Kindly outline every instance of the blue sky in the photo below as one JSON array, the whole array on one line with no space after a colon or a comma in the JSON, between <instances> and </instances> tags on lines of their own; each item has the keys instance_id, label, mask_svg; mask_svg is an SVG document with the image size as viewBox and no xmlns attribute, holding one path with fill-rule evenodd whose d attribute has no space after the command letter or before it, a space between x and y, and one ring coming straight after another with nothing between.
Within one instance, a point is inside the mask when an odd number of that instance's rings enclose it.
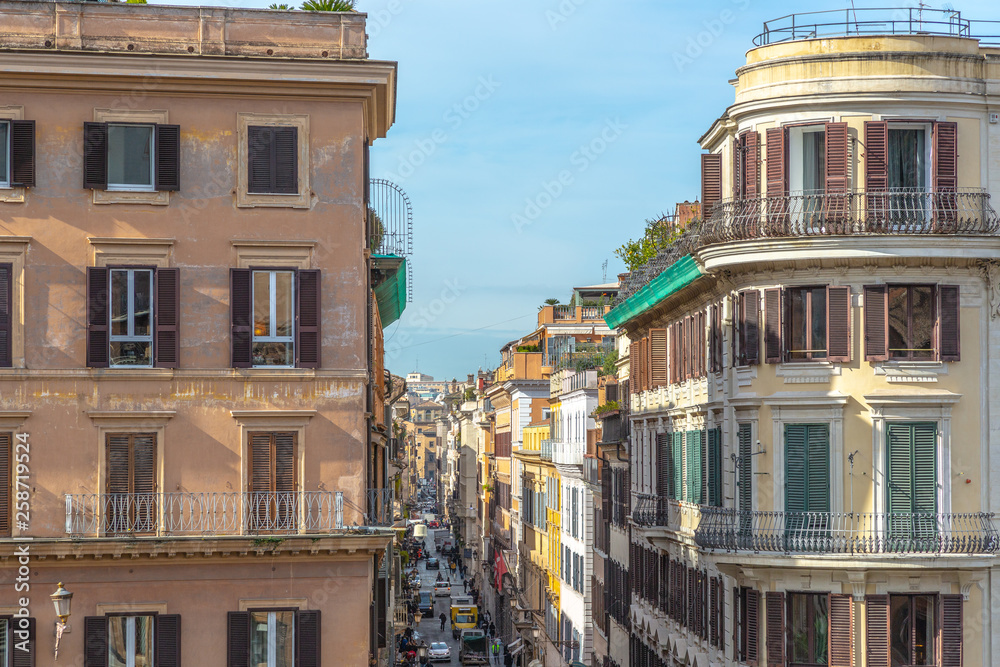
<instances>
[{"instance_id":1,"label":"blue sky","mask_svg":"<svg viewBox=\"0 0 1000 667\"><path fill-rule=\"evenodd\" d=\"M787 15L790 4L771 0L625 0L616 4L594 0L531 0L515 4L493 0L359 0L358 9L368 13L369 52L372 58L399 61L396 125L372 149L372 176L393 180L407 192L414 206L414 298L399 322L386 328L387 366L398 375L415 370L448 379L498 364L500 346L533 328L538 305L551 296L566 301L574 286L601 283L603 261L610 281L624 268L613 249L641 233L645 219L672 210L675 202L699 197L699 138L734 99L730 80L765 21ZM1000 20L995 0L953 2L965 18ZM808 10L848 8L849 0L808 3ZM857 8L895 4L854 0ZM263 1L233 4L266 7Z\"/></svg>"}]
</instances>

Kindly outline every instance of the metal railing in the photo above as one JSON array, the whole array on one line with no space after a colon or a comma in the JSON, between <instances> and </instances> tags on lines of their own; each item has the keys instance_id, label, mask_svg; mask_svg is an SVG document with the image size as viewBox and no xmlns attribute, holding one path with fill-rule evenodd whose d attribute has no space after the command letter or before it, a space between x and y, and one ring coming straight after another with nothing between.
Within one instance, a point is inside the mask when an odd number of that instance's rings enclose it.
<instances>
[{"instance_id":1,"label":"metal railing","mask_svg":"<svg viewBox=\"0 0 1000 667\"><path fill-rule=\"evenodd\" d=\"M553 308L553 320L576 320L576 310L575 306L565 305L555 305Z\"/></svg>"},{"instance_id":2,"label":"metal railing","mask_svg":"<svg viewBox=\"0 0 1000 667\"><path fill-rule=\"evenodd\" d=\"M761 33L754 38L753 43L758 46L797 40L850 36L883 35L936 35L979 39L982 45L1000 45L1000 32L991 21L974 21L962 18L960 11L942 9L920 8L854 8L848 9L798 13L765 22Z\"/></svg>"},{"instance_id":3,"label":"metal railing","mask_svg":"<svg viewBox=\"0 0 1000 667\"><path fill-rule=\"evenodd\" d=\"M814 236L874 235L997 235L1000 230L1000 218L990 205L990 195L982 189L961 189L957 191L935 192L919 189L893 189L882 192L851 191L843 193L794 194L783 196L722 200L713 206L711 217L702 227L701 244L767 238Z\"/></svg>"},{"instance_id":4,"label":"metal railing","mask_svg":"<svg viewBox=\"0 0 1000 667\"><path fill-rule=\"evenodd\" d=\"M599 486L601 483L599 459L590 457L585 457L583 463L584 467L583 474L584 481L595 486Z\"/></svg>"},{"instance_id":5,"label":"metal railing","mask_svg":"<svg viewBox=\"0 0 1000 667\"><path fill-rule=\"evenodd\" d=\"M553 452L553 440L549 439L542 439L540 446L540 458L543 460L551 461Z\"/></svg>"},{"instance_id":6,"label":"metal railing","mask_svg":"<svg viewBox=\"0 0 1000 667\"><path fill-rule=\"evenodd\" d=\"M923 514L919 513L846 513L741 511L702 506L695 538L698 545L706 548L732 551L843 554L992 554L1000 550L1000 538L993 524L994 515L990 513Z\"/></svg>"},{"instance_id":7,"label":"metal railing","mask_svg":"<svg viewBox=\"0 0 1000 667\"><path fill-rule=\"evenodd\" d=\"M394 491L391 487L383 489L369 489L367 493L368 501L366 519L366 525L373 526L391 526L394 522L394 513L393 509Z\"/></svg>"},{"instance_id":8,"label":"metal railing","mask_svg":"<svg viewBox=\"0 0 1000 667\"><path fill-rule=\"evenodd\" d=\"M65 496L66 534L76 536L188 536L249 535L261 533L275 533L328 532L344 528L344 500L342 492L317 492L282 493L216 492L193 493L183 492L141 494L69 494Z\"/></svg>"},{"instance_id":9,"label":"metal railing","mask_svg":"<svg viewBox=\"0 0 1000 667\"><path fill-rule=\"evenodd\" d=\"M646 527L667 527L675 530L680 527L681 519L681 514L679 502L666 497L640 493L632 493L633 501L632 519L635 524Z\"/></svg>"},{"instance_id":10,"label":"metal railing","mask_svg":"<svg viewBox=\"0 0 1000 667\"><path fill-rule=\"evenodd\" d=\"M585 443L572 443L568 442L554 441L552 444L552 459L553 463L568 465L582 465L586 448Z\"/></svg>"}]
</instances>

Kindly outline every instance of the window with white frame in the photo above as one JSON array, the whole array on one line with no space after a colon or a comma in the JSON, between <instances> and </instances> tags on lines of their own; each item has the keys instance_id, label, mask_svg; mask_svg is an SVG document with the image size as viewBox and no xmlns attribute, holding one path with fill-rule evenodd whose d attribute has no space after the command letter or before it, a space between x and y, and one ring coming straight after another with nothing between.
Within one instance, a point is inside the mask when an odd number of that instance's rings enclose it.
<instances>
[{"instance_id":1,"label":"window with white frame","mask_svg":"<svg viewBox=\"0 0 1000 667\"><path fill-rule=\"evenodd\" d=\"M0 121L0 187L5 188L10 187L10 123L6 121Z\"/></svg>"},{"instance_id":2,"label":"window with white frame","mask_svg":"<svg viewBox=\"0 0 1000 667\"><path fill-rule=\"evenodd\" d=\"M154 618L151 614L138 616L108 616L108 667L154 667L154 640L153 636Z\"/></svg>"},{"instance_id":3,"label":"window with white frame","mask_svg":"<svg viewBox=\"0 0 1000 667\"><path fill-rule=\"evenodd\" d=\"M295 272L287 270L254 270L253 275L253 333L252 356L254 366L295 367L294 347L294 294Z\"/></svg>"},{"instance_id":4,"label":"window with white frame","mask_svg":"<svg viewBox=\"0 0 1000 667\"><path fill-rule=\"evenodd\" d=\"M107 189L111 191L155 191L154 171L155 159L154 124L108 123L107 138L107 174L108 178Z\"/></svg>"},{"instance_id":5,"label":"window with white frame","mask_svg":"<svg viewBox=\"0 0 1000 667\"><path fill-rule=\"evenodd\" d=\"M294 638L295 612L290 610L283 611L253 611L250 615L251 628L250 657L250 664L259 667L295 667Z\"/></svg>"},{"instance_id":6,"label":"window with white frame","mask_svg":"<svg viewBox=\"0 0 1000 667\"><path fill-rule=\"evenodd\" d=\"M149 269L128 269L122 268L110 270L110 319L110 366L149 367L153 365L153 336L152 319L153 271Z\"/></svg>"}]
</instances>

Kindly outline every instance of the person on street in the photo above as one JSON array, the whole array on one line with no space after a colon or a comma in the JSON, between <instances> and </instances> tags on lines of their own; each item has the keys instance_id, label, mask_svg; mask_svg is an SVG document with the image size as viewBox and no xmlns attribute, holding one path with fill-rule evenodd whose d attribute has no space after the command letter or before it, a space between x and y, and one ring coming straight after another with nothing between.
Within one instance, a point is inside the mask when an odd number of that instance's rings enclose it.
<instances>
[{"instance_id":1,"label":"person on street","mask_svg":"<svg viewBox=\"0 0 1000 667\"><path fill-rule=\"evenodd\" d=\"M496 632L496 628L494 623L491 621L489 624L489 634L491 637L495 636Z\"/></svg>"},{"instance_id":2,"label":"person on street","mask_svg":"<svg viewBox=\"0 0 1000 667\"><path fill-rule=\"evenodd\" d=\"M468 581L464 579L463 580L463 591L466 593L468 593Z\"/></svg>"},{"instance_id":3,"label":"person on street","mask_svg":"<svg viewBox=\"0 0 1000 667\"><path fill-rule=\"evenodd\" d=\"M440 629L443 631L445 628L446 621L447 617L445 613L443 612L442 612L439 617L440 621Z\"/></svg>"}]
</instances>

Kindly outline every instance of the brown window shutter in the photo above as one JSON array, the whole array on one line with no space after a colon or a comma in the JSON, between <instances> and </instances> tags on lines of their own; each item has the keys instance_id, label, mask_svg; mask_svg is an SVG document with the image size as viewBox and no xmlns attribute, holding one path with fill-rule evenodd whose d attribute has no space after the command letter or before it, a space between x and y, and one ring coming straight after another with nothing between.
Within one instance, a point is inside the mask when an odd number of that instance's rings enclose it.
<instances>
[{"instance_id":1,"label":"brown window shutter","mask_svg":"<svg viewBox=\"0 0 1000 667\"><path fill-rule=\"evenodd\" d=\"M718 591L716 584L716 578L712 577L710 581L710 609L709 626L710 643L713 647L718 645L718 621L717 617L719 604Z\"/></svg>"},{"instance_id":2,"label":"brown window shutter","mask_svg":"<svg viewBox=\"0 0 1000 667\"><path fill-rule=\"evenodd\" d=\"M35 120L10 120L10 127L11 132L10 145L11 171L11 185L29 187L35 186Z\"/></svg>"},{"instance_id":3,"label":"brown window shutter","mask_svg":"<svg viewBox=\"0 0 1000 667\"><path fill-rule=\"evenodd\" d=\"M732 611L733 615L732 638L732 659L735 661L741 661L741 649L739 643L739 630L741 626L740 620L741 616L740 607L740 592L738 587L733 587L732 592Z\"/></svg>"},{"instance_id":4,"label":"brown window shutter","mask_svg":"<svg viewBox=\"0 0 1000 667\"><path fill-rule=\"evenodd\" d=\"M866 360L872 362L888 360L888 314L887 289L885 285L866 285L863 289L863 300L865 331L864 337L865 347L864 353Z\"/></svg>"},{"instance_id":5,"label":"brown window shutter","mask_svg":"<svg viewBox=\"0 0 1000 667\"><path fill-rule=\"evenodd\" d=\"M108 667L108 627L107 616L84 617L84 667ZM249 622L247 628L249 632Z\"/></svg>"},{"instance_id":6,"label":"brown window shutter","mask_svg":"<svg viewBox=\"0 0 1000 667\"><path fill-rule=\"evenodd\" d=\"M667 385L667 330L661 328L649 330L651 373L651 380L653 388Z\"/></svg>"},{"instance_id":7,"label":"brown window shutter","mask_svg":"<svg viewBox=\"0 0 1000 667\"><path fill-rule=\"evenodd\" d=\"M669 496L670 473L670 433L658 433L655 437L656 493L659 496L665 498Z\"/></svg>"},{"instance_id":8,"label":"brown window shutter","mask_svg":"<svg viewBox=\"0 0 1000 667\"><path fill-rule=\"evenodd\" d=\"M746 604L747 608L746 612L747 626L745 630L746 634L746 662L749 667L758 667L759 662L760 622L760 592L754 589L749 589L746 595Z\"/></svg>"},{"instance_id":9,"label":"brown window shutter","mask_svg":"<svg viewBox=\"0 0 1000 667\"><path fill-rule=\"evenodd\" d=\"M156 630L155 634L156 650L155 667L181 667L181 618L179 614L158 614L156 618Z\"/></svg>"},{"instance_id":10,"label":"brown window shutter","mask_svg":"<svg viewBox=\"0 0 1000 667\"><path fill-rule=\"evenodd\" d=\"M320 659L321 653L321 611L315 611L299 611L296 616L296 636L297 656L296 667L321 667Z\"/></svg>"},{"instance_id":11,"label":"brown window shutter","mask_svg":"<svg viewBox=\"0 0 1000 667\"><path fill-rule=\"evenodd\" d=\"M866 661L867 667L890 667L889 656L889 599L887 595L867 595L866 600L866 615L867 619L866 636L867 656Z\"/></svg>"},{"instance_id":12,"label":"brown window shutter","mask_svg":"<svg viewBox=\"0 0 1000 667\"><path fill-rule=\"evenodd\" d=\"M957 123L951 122L938 122L933 124L933 187L935 193L957 191L958 183Z\"/></svg>"},{"instance_id":13,"label":"brown window shutter","mask_svg":"<svg viewBox=\"0 0 1000 667\"><path fill-rule=\"evenodd\" d=\"M720 333L718 325L718 316L719 306L713 304L709 310L708 337L709 345L708 358L709 356L708 368L709 372L714 373L719 372L719 359L717 354L718 338Z\"/></svg>"},{"instance_id":14,"label":"brown window shutter","mask_svg":"<svg viewBox=\"0 0 1000 667\"><path fill-rule=\"evenodd\" d=\"M865 187L867 192L885 192L888 188L888 123L884 121L867 121L865 125L865 144L864 148L865 168Z\"/></svg>"},{"instance_id":15,"label":"brown window shutter","mask_svg":"<svg viewBox=\"0 0 1000 667\"><path fill-rule=\"evenodd\" d=\"M248 484L250 493L269 493L274 491L274 487L272 473L273 469L272 460L272 433L249 433L248 442L248 452L250 460L248 464L249 475Z\"/></svg>"},{"instance_id":16,"label":"brown window shutter","mask_svg":"<svg viewBox=\"0 0 1000 667\"><path fill-rule=\"evenodd\" d=\"M107 123L84 122L84 157L83 161L84 173L84 189L106 190L107 186L107 159L108 127Z\"/></svg>"},{"instance_id":17,"label":"brown window shutter","mask_svg":"<svg viewBox=\"0 0 1000 667\"><path fill-rule=\"evenodd\" d=\"M156 464L156 435L151 433L131 435L132 445L132 492L136 494L151 494L156 492Z\"/></svg>"},{"instance_id":18,"label":"brown window shutter","mask_svg":"<svg viewBox=\"0 0 1000 667\"><path fill-rule=\"evenodd\" d=\"M851 296L849 286L827 286L827 360L831 362L849 362L851 354L850 333Z\"/></svg>"},{"instance_id":19,"label":"brown window shutter","mask_svg":"<svg viewBox=\"0 0 1000 667\"><path fill-rule=\"evenodd\" d=\"M850 187L849 138L847 123L825 123L825 194L846 194Z\"/></svg>"},{"instance_id":20,"label":"brown window shutter","mask_svg":"<svg viewBox=\"0 0 1000 667\"><path fill-rule=\"evenodd\" d=\"M668 371L669 381L672 385L677 382L677 369L678 365L677 348L677 332L675 323L668 326L669 338L668 343L669 347L668 356Z\"/></svg>"},{"instance_id":21,"label":"brown window shutter","mask_svg":"<svg viewBox=\"0 0 1000 667\"><path fill-rule=\"evenodd\" d=\"M782 339L781 308L782 290L778 288L764 289L764 300L765 322L764 339L765 363L772 364L781 363L783 357L782 352Z\"/></svg>"},{"instance_id":22,"label":"brown window shutter","mask_svg":"<svg viewBox=\"0 0 1000 667\"><path fill-rule=\"evenodd\" d=\"M960 361L960 286L942 285L938 287L938 331L939 357L941 361Z\"/></svg>"},{"instance_id":23,"label":"brown window shutter","mask_svg":"<svg viewBox=\"0 0 1000 667\"><path fill-rule=\"evenodd\" d=\"M109 292L108 269L104 267L87 267L87 342L86 346L87 362L88 367L109 367L109 317L108 308Z\"/></svg>"},{"instance_id":24,"label":"brown window shutter","mask_svg":"<svg viewBox=\"0 0 1000 667\"><path fill-rule=\"evenodd\" d=\"M766 194L769 199L788 196L787 143L787 129L780 127L767 129L765 137L766 141Z\"/></svg>"},{"instance_id":25,"label":"brown window shutter","mask_svg":"<svg viewBox=\"0 0 1000 667\"><path fill-rule=\"evenodd\" d=\"M829 608L828 617L829 621L828 644L829 667L853 667L853 648L852 641L854 624L853 619L853 599L851 595L831 594L829 598Z\"/></svg>"},{"instance_id":26,"label":"brown window shutter","mask_svg":"<svg viewBox=\"0 0 1000 667\"><path fill-rule=\"evenodd\" d=\"M754 199L760 196L761 167L760 160L760 134L755 131L751 131L745 134L746 148L746 156L744 190L744 197L747 199Z\"/></svg>"},{"instance_id":27,"label":"brown window shutter","mask_svg":"<svg viewBox=\"0 0 1000 667\"><path fill-rule=\"evenodd\" d=\"M128 494L131 490L130 478L131 458L130 436L126 434L108 434L106 438L107 471L106 478L106 494Z\"/></svg>"},{"instance_id":28,"label":"brown window shutter","mask_svg":"<svg viewBox=\"0 0 1000 667\"><path fill-rule=\"evenodd\" d=\"M24 619L27 623L27 639L25 640L17 635L11 643L17 645L12 648L9 644L7 649L12 655L10 664L14 667L35 667L37 650L36 619L33 617L28 617ZM10 619L11 625L18 623L21 619Z\"/></svg>"},{"instance_id":29,"label":"brown window shutter","mask_svg":"<svg viewBox=\"0 0 1000 667\"><path fill-rule=\"evenodd\" d=\"M13 266L9 263L0 263L0 367L11 367L13 363L12 355L13 319Z\"/></svg>"},{"instance_id":30,"label":"brown window shutter","mask_svg":"<svg viewBox=\"0 0 1000 667\"><path fill-rule=\"evenodd\" d=\"M321 270L298 270L297 275L297 289L298 301L296 335L297 341L296 348L297 366L301 368L319 368L321 364L321 316L322 312L321 293Z\"/></svg>"},{"instance_id":31,"label":"brown window shutter","mask_svg":"<svg viewBox=\"0 0 1000 667\"><path fill-rule=\"evenodd\" d=\"M722 199L722 154L701 154L701 187L702 209L702 219L708 219L711 215L713 207Z\"/></svg>"},{"instance_id":32,"label":"brown window shutter","mask_svg":"<svg viewBox=\"0 0 1000 667\"><path fill-rule=\"evenodd\" d=\"M747 141L746 135L744 134L735 138L733 145L732 192L732 199L737 200L742 199L744 194L746 141Z\"/></svg>"},{"instance_id":33,"label":"brown window shutter","mask_svg":"<svg viewBox=\"0 0 1000 667\"><path fill-rule=\"evenodd\" d=\"M247 368L252 366L251 309L251 282L252 278L250 269L230 269L231 359L232 368Z\"/></svg>"},{"instance_id":34,"label":"brown window shutter","mask_svg":"<svg viewBox=\"0 0 1000 667\"><path fill-rule=\"evenodd\" d=\"M165 368L179 368L179 270L175 268L161 268L156 270L154 275L155 285L156 310L155 315L155 366Z\"/></svg>"},{"instance_id":35,"label":"brown window shutter","mask_svg":"<svg viewBox=\"0 0 1000 667\"><path fill-rule=\"evenodd\" d=\"M638 341L630 341L629 348L629 376L631 380L632 393L638 393L638 386L636 381L638 377Z\"/></svg>"},{"instance_id":36,"label":"brown window shutter","mask_svg":"<svg viewBox=\"0 0 1000 667\"><path fill-rule=\"evenodd\" d=\"M0 537L10 537L12 533L11 521L12 507L12 488L13 470L12 433L3 431L0 435L0 475L3 480L0 484Z\"/></svg>"},{"instance_id":37,"label":"brown window shutter","mask_svg":"<svg viewBox=\"0 0 1000 667\"><path fill-rule=\"evenodd\" d=\"M650 346L648 336L642 338L642 350L641 365L642 385L643 391L647 391L651 388L650 367Z\"/></svg>"},{"instance_id":38,"label":"brown window shutter","mask_svg":"<svg viewBox=\"0 0 1000 667\"><path fill-rule=\"evenodd\" d=\"M696 331L698 355L698 377L706 377L707 373L706 360L706 315L705 311L701 311L697 314L696 325Z\"/></svg>"},{"instance_id":39,"label":"brown window shutter","mask_svg":"<svg viewBox=\"0 0 1000 667\"><path fill-rule=\"evenodd\" d=\"M296 432L278 432L273 434L274 444L274 486L273 490L279 493L295 493L296 441Z\"/></svg>"},{"instance_id":40,"label":"brown window shutter","mask_svg":"<svg viewBox=\"0 0 1000 667\"><path fill-rule=\"evenodd\" d=\"M741 320L742 330L740 357L743 365L757 365L759 361L760 348L759 331L760 303L760 294L758 290L746 290L741 293L742 316Z\"/></svg>"},{"instance_id":41,"label":"brown window shutter","mask_svg":"<svg viewBox=\"0 0 1000 667\"><path fill-rule=\"evenodd\" d=\"M155 187L157 191L178 191L180 174L180 130L179 125L158 124L155 127L155 154L156 158Z\"/></svg>"},{"instance_id":42,"label":"brown window shutter","mask_svg":"<svg viewBox=\"0 0 1000 667\"><path fill-rule=\"evenodd\" d=\"M693 341L694 337L692 332L693 324L691 316L686 316L683 321L683 356L682 361L685 380L691 378L693 374L693 367L694 361L693 356Z\"/></svg>"},{"instance_id":43,"label":"brown window shutter","mask_svg":"<svg viewBox=\"0 0 1000 667\"><path fill-rule=\"evenodd\" d=\"M228 612L227 623L227 667L250 667L250 612Z\"/></svg>"},{"instance_id":44,"label":"brown window shutter","mask_svg":"<svg viewBox=\"0 0 1000 667\"><path fill-rule=\"evenodd\" d=\"M940 643L941 667L962 667L963 661L963 596L959 594L940 595Z\"/></svg>"},{"instance_id":45,"label":"brown window shutter","mask_svg":"<svg viewBox=\"0 0 1000 667\"><path fill-rule=\"evenodd\" d=\"M276 127L274 131L274 162L275 166L274 179L274 192L280 194L298 194L298 127Z\"/></svg>"},{"instance_id":46,"label":"brown window shutter","mask_svg":"<svg viewBox=\"0 0 1000 667\"><path fill-rule=\"evenodd\" d=\"M725 647L725 607L724 600L725 590L723 578L720 576L717 581L718 597L719 606L718 607L718 647L724 651Z\"/></svg>"},{"instance_id":47,"label":"brown window shutter","mask_svg":"<svg viewBox=\"0 0 1000 667\"><path fill-rule=\"evenodd\" d=\"M696 571L692 568L686 568L687 574L687 605L686 626L690 630L694 631L696 620L696 602L697 602L695 585Z\"/></svg>"},{"instance_id":48,"label":"brown window shutter","mask_svg":"<svg viewBox=\"0 0 1000 667\"><path fill-rule=\"evenodd\" d=\"M273 173L274 135L273 128L264 126L248 126L247 181L248 193L273 193Z\"/></svg>"},{"instance_id":49,"label":"brown window shutter","mask_svg":"<svg viewBox=\"0 0 1000 667\"><path fill-rule=\"evenodd\" d=\"M767 592L765 596L766 620L767 663L768 667L784 667L785 632L784 621L784 594L780 592Z\"/></svg>"}]
</instances>

